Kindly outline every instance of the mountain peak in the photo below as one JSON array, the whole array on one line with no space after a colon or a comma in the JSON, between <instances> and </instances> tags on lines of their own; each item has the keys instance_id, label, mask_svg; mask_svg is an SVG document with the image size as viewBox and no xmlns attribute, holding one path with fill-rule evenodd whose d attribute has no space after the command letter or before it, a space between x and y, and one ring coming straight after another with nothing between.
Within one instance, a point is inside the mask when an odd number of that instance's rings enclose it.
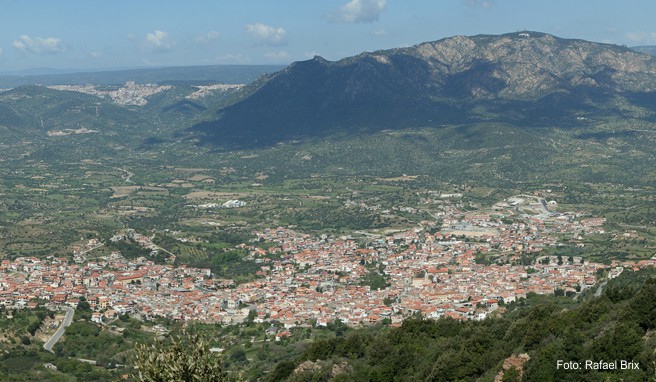
<instances>
[{"instance_id":1,"label":"mountain peak","mask_svg":"<svg viewBox=\"0 0 656 382\"><path fill-rule=\"evenodd\" d=\"M564 39L540 32L522 31L500 35L456 36L403 48L367 52L332 62L317 56L310 60L295 63L251 88L251 94L238 103L222 110L220 120L195 126L201 130L222 136L222 140L248 145L254 142L286 140L327 134L331 131L429 126L497 119L507 122L530 124L551 124L574 121L580 113L609 112L606 106L614 97L656 91L656 59L624 47L573 39Z\"/></svg>"}]
</instances>

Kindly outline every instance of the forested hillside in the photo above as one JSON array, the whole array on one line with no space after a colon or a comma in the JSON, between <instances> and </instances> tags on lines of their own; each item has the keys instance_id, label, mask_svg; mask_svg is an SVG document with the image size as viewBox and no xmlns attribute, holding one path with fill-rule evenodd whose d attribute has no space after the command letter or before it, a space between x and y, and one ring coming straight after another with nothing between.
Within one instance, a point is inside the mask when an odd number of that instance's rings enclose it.
<instances>
[{"instance_id":1,"label":"forested hillside","mask_svg":"<svg viewBox=\"0 0 656 382\"><path fill-rule=\"evenodd\" d=\"M509 314L483 321L427 320L417 319L407 320L398 328L380 327L349 332L333 338L312 343L297 357L280 362L267 380L277 381L491 381L503 368L504 360L511 358L517 362L504 373L502 381L645 381L654 375L656 314L656 280L651 269L638 272L627 271L617 279L610 280L600 298L589 294L587 300L578 304L570 299L546 299L536 296L529 296L528 300L508 306ZM636 362L638 369L621 370L621 361ZM577 371L559 365L558 361L575 363L580 366ZM597 362L617 363L618 370L602 370L604 365Z\"/></svg>"}]
</instances>

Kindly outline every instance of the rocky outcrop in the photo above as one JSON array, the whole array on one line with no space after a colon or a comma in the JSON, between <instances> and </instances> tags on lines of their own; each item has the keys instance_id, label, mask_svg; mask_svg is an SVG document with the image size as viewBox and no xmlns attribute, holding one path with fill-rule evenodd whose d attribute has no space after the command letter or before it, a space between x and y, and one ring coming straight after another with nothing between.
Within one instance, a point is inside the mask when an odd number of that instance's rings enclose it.
<instances>
[{"instance_id":1,"label":"rocky outcrop","mask_svg":"<svg viewBox=\"0 0 656 382\"><path fill-rule=\"evenodd\" d=\"M319 360L315 362L308 360L302 363L294 370L293 375L311 375L320 372L324 367L329 366L330 368L330 377L331 379L340 374L347 373L352 370L347 362L336 363L332 363L332 365L325 361Z\"/></svg>"},{"instance_id":2,"label":"rocky outcrop","mask_svg":"<svg viewBox=\"0 0 656 382\"><path fill-rule=\"evenodd\" d=\"M497 375L494 380L496 382L502 382L504 375L504 373L511 369L517 370L518 376L520 381L524 371L524 365L530 358L528 354L524 353L517 355L513 355L504 360L503 364L502 369Z\"/></svg>"}]
</instances>

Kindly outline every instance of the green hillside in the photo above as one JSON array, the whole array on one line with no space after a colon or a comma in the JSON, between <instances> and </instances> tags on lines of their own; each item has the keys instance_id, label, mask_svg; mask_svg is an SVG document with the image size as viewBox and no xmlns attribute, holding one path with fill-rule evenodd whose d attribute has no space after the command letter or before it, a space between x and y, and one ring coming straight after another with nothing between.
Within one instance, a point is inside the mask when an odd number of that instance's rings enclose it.
<instances>
[{"instance_id":1,"label":"green hillside","mask_svg":"<svg viewBox=\"0 0 656 382\"><path fill-rule=\"evenodd\" d=\"M509 313L504 316L478 322L472 321L459 322L450 319L405 321L399 328L380 327L349 332L330 339L316 341L306 346L300 354L289 360L280 361L265 380L274 381L490 381L503 369L503 360L526 353L526 358L515 364L517 368L505 371L504 381L645 381L654 375L656 358L654 350L656 343L653 333L656 328L656 281L653 277L653 269L636 273L630 271L609 283L601 297L591 297L577 305L565 299L543 299L533 296L522 302L507 306ZM617 363L617 369L603 370L598 362ZM581 365L576 369L568 369L559 362ZM622 361L626 361L626 369L621 369Z\"/></svg>"}]
</instances>

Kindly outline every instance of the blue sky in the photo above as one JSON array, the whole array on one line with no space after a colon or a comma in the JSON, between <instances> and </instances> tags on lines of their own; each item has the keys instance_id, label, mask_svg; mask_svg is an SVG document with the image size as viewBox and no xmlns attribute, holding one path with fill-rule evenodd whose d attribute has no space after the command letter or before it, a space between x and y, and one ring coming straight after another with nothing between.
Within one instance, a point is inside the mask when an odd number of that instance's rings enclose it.
<instances>
[{"instance_id":1,"label":"blue sky","mask_svg":"<svg viewBox=\"0 0 656 382\"><path fill-rule=\"evenodd\" d=\"M104 0L0 0L0 72L38 68L75 69L101 69L154 66L226 64L284 64L318 55L334 60L366 51L406 46L456 35L499 34L526 29L554 34L561 37L574 38L632 46L656 44L656 0L325 0Z\"/></svg>"}]
</instances>

